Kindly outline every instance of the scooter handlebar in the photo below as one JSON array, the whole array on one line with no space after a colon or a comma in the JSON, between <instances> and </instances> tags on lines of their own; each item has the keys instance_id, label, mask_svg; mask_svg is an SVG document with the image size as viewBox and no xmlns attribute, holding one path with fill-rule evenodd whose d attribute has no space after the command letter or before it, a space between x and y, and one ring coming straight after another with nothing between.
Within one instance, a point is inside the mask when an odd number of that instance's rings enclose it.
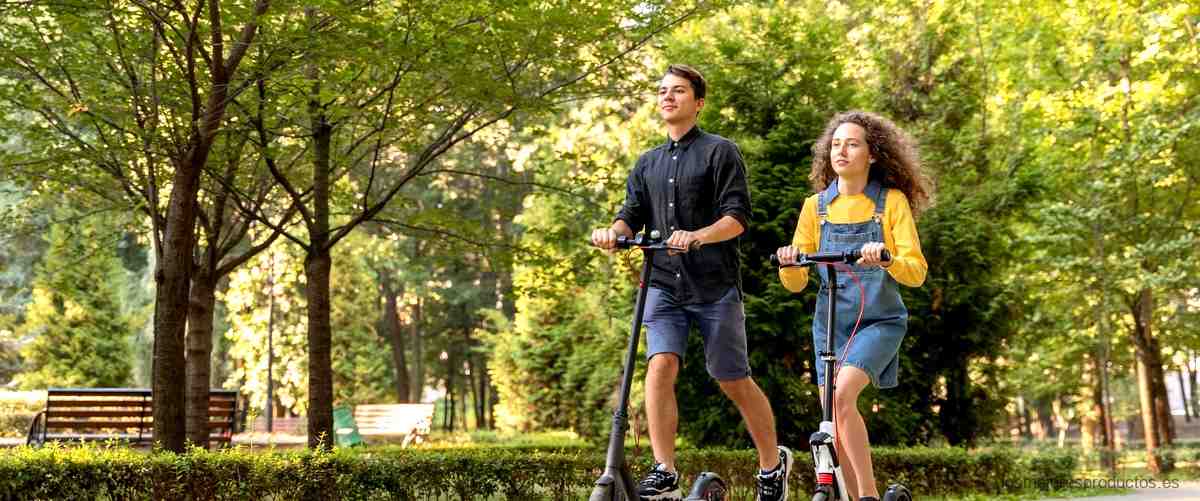
<instances>
[{"instance_id":1,"label":"scooter handlebar","mask_svg":"<svg viewBox=\"0 0 1200 501\"><path fill-rule=\"evenodd\" d=\"M659 247L666 248L663 240L657 230L648 233L640 233L632 237L621 235L617 237L614 247L618 249L643 248L656 249ZM590 240L588 244L593 244Z\"/></svg>"},{"instance_id":2,"label":"scooter handlebar","mask_svg":"<svg viewBox=\"0 0 1200 501\"><path fill-rule=\"evenodd\" d=\"M844 252L831 252L807 254L798 254L796 264L781 265L777 255L771 254L769 257L771 264L778 267L789 267L804 266L822 263L846 263L851 264L859 260L862 256L860 250L852 250ZM889 251L884 249L881 254L882 261L891 261L891 255Z\"/></svg>"}]
</instances>

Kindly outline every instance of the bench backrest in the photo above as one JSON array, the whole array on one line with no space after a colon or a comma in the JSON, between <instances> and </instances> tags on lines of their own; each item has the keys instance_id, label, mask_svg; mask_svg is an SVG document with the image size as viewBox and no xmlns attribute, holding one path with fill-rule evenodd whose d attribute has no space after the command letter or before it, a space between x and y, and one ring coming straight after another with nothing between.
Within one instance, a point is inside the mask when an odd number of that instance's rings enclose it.
<instances>
[{"instance_id":1,"label":"bench backrest","mask_svg":"<svg viewBox=\"0 0 1200 501\"><path fill-rule=\"evenodd\" d=\"M107 436L119 437L105 432L114 430L120 432L119 438L148 444L152 439L153 419L153 402L151 389L143 388L51 388L47 392L43 431L43 439L68 439L75 435L97 439ZM209 396L210 440L218 442L230 442L237 410L237 392L233 390L212 389Z\"/></svg>"},{"instance_id":2,"label":"bench backrest","mask_svg":"<svg viewBox=\"0 0 1200 501\"><path fill-rule=\"evenodd\" d=\"M428 433L434 413L434 404L370 404L354 406L354 419L360 433L366 435L406 435L415 429L420 433Z\"/></svg>"}]
</instances>

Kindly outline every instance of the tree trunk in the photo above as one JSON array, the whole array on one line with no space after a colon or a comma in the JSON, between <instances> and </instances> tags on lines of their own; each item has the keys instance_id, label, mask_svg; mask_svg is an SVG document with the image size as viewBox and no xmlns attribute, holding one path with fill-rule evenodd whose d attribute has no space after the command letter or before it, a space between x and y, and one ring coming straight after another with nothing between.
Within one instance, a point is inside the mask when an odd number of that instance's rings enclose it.
<instances>
[{"instance_id":1,"label":"tree trunk","mask_svg":"<svg viewBox=\"0 0 1200 501\"><path fill-rule=\"evenodd\" d=\"M1066 436L1069 428L1070 422L1069 418L1061 397L1061 396L1052 399L1052 409L1056 431L1056 445L1060 449L1065 447Z\"/></svg>"},{"instance_id":2,"label":"tree trunk","mask_svg":"<svg viewBox=\"0 0 1200 501\"><path fill-rule=\"evenodd\" d=\"M1147 391L1147 396L1141 399L1150 408L1142 410L1144 414L1148 413L1153 420L1144 424L1155 426L1157 438L1156 445L1161 446L1170 445L1173 438L1173 424L1166 395L1161 350L1152 330L1153 294L1150 289L1141 289L1130 303L1134 324L1131 333L1135 347L1135 354L1145 373L1146 383L1141 385L1141 378L1139 374L1139 391Z\"/></svg>"},{"instance_id":3,"label":"tree trunk","mask_svg":"<svg viewBox=\"0 0 1200 501\"><path fill-rule=\"evenodd\" d=\"M402 327L398 309L398 299L400 292L396 290L387 271L383 270L380 274L380 283L381 291L384 297L384 310L382 324L384 328L383 332L391 347L395 373L395 388L398 403L409 403L412 393L409 380L409 372L406 354L405 338L407 334Z\"/></svg>"},{"instance_id":4,"label":"tree trunk","mask_svg":"<svg viewBox=\"0 0 1200 501\"><path fill-rule=\"evenodd\" d=\"M1191 389L1189 402L1184 405L1190 406L1193 415L1200 417L1200 398L1198 398L1196 389L1198 385L1198 381L1197 376L1200 371L1197 370L1195 360L1197 354L1193 351L1189 350L1189 355L1187 367L1189 384Z\"/></svg>"},{"instance_id":5,"label":"tree trunk","mask_svg":"<svg viewBox=\"0 0 1200 501\"><path fill-rule=\"evenodd\" d=\"M1184 377L1184 373L1186 370L1186 365L1179 368L1176 373L1178 382L1181 400L1185 413L1185 422L1190 424L1192 416L1190 408L1187 404L1188 400L1188 392Z\"/></svg>"},{"instance_id":6,"label":"tree trunk","mask_svg":"<svg viewBox=\"0 0 1200 501\"><path fill-rule=\"evenodd\" d=\"M1162 473L1162 467L1157 452L1159 445L1159 435L1160 429L1156 422L1153 401L1153 394L1151 388L1151 377L1145 364L1139 359L1136 363L1139 394L1147 459L1147 468L1156 475Z\"/></svg>"},{"instance_id":7,"label":"tree trunk","mask_svg":"<svg viewBox=\"0 0 1200 501\"><path fill-rule=\"evenodd\" d=\"M479 371L479 413L475 420L479 422L479 428L484 429L492 429L492 420L487 411L487 399L490 398L488 389L487 374L487 358L481 356L478 364L476 362L473 372Z\"/></svg>"},{"instance_id":8,"label":"tree trunk","mask_svg":"<svg viewBox=\"0 0 1200 501\"><path fill-rule=\"evenodd\" d=\"M469 376L466 380L466 386L470 388L471 398L470 397L471 411L474 417L475 430L482 429L481 421L480 396L478 382L478 375L476 369L475 357L468 355L466 358Z\"/></svg>"},{"instance_id":9,"label":"tree trunk","mask_svg":"<svg viewBox=\"0 0 1200 501\"><path fill-rule=\"evenodd\" d=\"M941 408L940 419L940 428L950 445L956 445L971 444L974 440L974 417L972 413L972 404L969 398L970 390L965 361L959 361L953 365L945 369L946 392L947 396Z\"/></svg>"},{"instance_id":10,"label":"tree trunk","mask_svg":"<svg viewBox=\"0 0 1200 501\"><path fill-rule=\"evenodd\" d=\"M1107 360L1106 347L1101 347L1101 356L1095 359L1096 372L1100 375L1097 379L1097 385L1093 394L1093 401L1099 417L1101 453L1101 467L1115 474L1116 466L1115 440L1112 417L1107 404L1108 393L1107 382Z\"/></svg>"},{"instance_id":11,"label":"tree trunk","mask_svg":"<svg viewBox=\"0 0 1200 501\"><path fill-rule=\"evenodd\" d=\"M451 349L447 359L446 392L445 406L446 410L444 422L446 431L454 431L455 414L454 372L453 370L454 360L454 355Z\"/></svg>"},{"instance_id":12,"label":"tree trunk","mask_svg":"<svg viewBox=\"0 0 1200 501\"><path fill-rule=\"evenodd\" d=\"M213 322L216 299L215 295L217 279L210 270L202 270L192 282L191 288L186 339L187 351L186 361L187 391L186 427L188 440L198 447L208 448L209 431L208 426L210 419L208 414L212 351Z\"/></svg>"},{"instance_id":13,"label":"tree trunk","mask_svg":"<svg viewBox=\"0 0 1200 501\"><path fill-rule=\"evenodd\" d=\"M332 412L333 388L331 361L331 325L330 278L332 260L328 245L329 239L330 146L332 129L321 111L313 115L314 144L313 193L314 217L309 229L311 246L306 256L305 265L308 324L307 328L308 340L309 395L308 416L308 445L312 448L332 449L333 431ZM312 100L319 94L318 89L314 89Z\"/></svg>"},{"instance_id":14,"label":"tree trunk","mask_svg":"<svg viewBox=\"0 0 1200 501\"><path fill-rule=\"evenodd\" d=\"M469 431L468 412L468 402L471 397L471 383L469 377L463 378L462 391L462 395L459 399L459 411L461 427L464 432Z\"/></svg>"},{"instance_id":15,"label":"tree trunk","mask_svg":"<svg viewBox=\"0 0 1200 501\"><path fill-rule=\"evenodd\" d=\"M422 311L422 300L419 296L413 306L413 318L411 328L414 361L413 366L413 374L410 384L412 393L412 397L411 401L420 403L423 397L424 381L424 359L422 325L423 320Z\"/></svg>"},{"instance_id":16,"label":"tree trunk","mask_svg":"<svg viewBox=\"0 0 1200 501\"><path fill-rule=\"evenodd\" d=\"M194 245L197 198L201 169L207 157L208 146L201 151L196 151L176 167L163 235L162 252L155 275L156 286L155 297L153 380L153 437L159 446L169 451L182 453L185 449L186 424L185 415L185 386L179 383L186 378L184 343Z\"/></svg>"},{"instance_id":17,"label":"tree trunk","mask_svg":"<svg viewBox=\"0 0 1200 501\"><path fill-rule=\"evenodd\" d=\"M308 363L309 375L308 388L309 392L308 419L308 444L310 448L319 448L331 449L333 436L332 407L333 396L331 358L330 282L331 258L327 250L321 250L306 257L305 267L308 326Z\"/></svg>"},{"instance_id":18,"label":"tree trunk","mask_svg":"<svg viewBox=\"0 0 1200 501\"><path fill-rule=\"evenodd\" d=\"M1157 348L1159 344L1155 338L1152 343L1155 348L1154 353L1158 354L1159 363L1150 367L1150 371L1154 379L1154 386L1155 398L1154 402L1157 421L1159 423L1161 440L1160 445L1169 447L1173 444L1175 437L1175 429L1173 416L1171 413L1165 383L1166 376L1161 361L1161 352Z\"/></svg>"},{"instance_id":19,"label":"tree trunk","mask_svg":"<svg viewBox=\"0 0 1200 501\"><path fill-rule=\"evenodd\" d=\"M1043 399L1034 400L1033 408L1035 419L1034 435L1037 440L1044 441L1048 439L1050 434L1053 433L1055 425L1052 414L1052 407L1051 402Z\"/></svg>"},{"instance_id":20,"label":"tree trunk","mask_svg":"<svg viewBox=\"0 0 1200 501\"><path fill-rule=\"evenodd\" d=\"M275 396L275 379L274 364L275 356L274 341L276 301L275 284L275 256L273 252L269 254L268 283L268 324L267 331L268 335L267 346L267 395L264 410L266 415L267 433L274 434L274 417L281 414L277 408L277 400Z\"/></svg>"},{"instance_id":21,"label":"tree trunk","mask_svg":"<svg viewBox=\"0 0 1200 501\"><path fill-rule=\"evenodd\" d=\"M1021 427L1020 432L1022 439L1029 440L1033 439L1033 431L1031 423L1034 420L1030 418L1030 405L1026 401L1024 396L1016 396L1016 419Z\"/></svg>"}]
</instances>

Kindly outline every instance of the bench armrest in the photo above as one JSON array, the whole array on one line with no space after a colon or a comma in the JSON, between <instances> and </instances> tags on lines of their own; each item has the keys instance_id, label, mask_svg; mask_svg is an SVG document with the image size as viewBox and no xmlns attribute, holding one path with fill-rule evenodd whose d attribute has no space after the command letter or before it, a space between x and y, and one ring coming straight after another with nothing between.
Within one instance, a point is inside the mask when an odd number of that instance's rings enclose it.
<instances>
[{"instance_id":1,"label":"bench armrest","mask_svg":"<svg viewBox=\"0 0 1200 501\"><path fill-rule=\"evenodd\" d=\"M45 410L37 412L30 424L29 430L27 437L26 445L31 446L42 446L44 441L43 439L45 428ZM37 424L41 422L41 427Z\"/></svg>"}]
</instances>

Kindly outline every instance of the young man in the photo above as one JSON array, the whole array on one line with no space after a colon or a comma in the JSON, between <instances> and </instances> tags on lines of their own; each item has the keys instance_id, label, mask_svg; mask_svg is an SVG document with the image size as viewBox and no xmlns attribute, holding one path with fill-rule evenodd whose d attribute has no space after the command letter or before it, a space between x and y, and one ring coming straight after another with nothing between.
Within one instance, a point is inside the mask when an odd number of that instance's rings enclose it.
<instances>
[{"instance_id":1,"label":"young man","mask_svg":"<svg viewBox=\"0 0 1200 501\"><path fill-rule=\"evenodd\" d=\"M646 405L650 438L656 465L639 484L639 497L649 500L682 499L674 461L678 414L674 385L686 350L689 328L695 323L703 337L707 371L739 409L759 453L758 500L765 501L787 500L787 479L793 458L789 449L777 445L774 419L767 397L750 377L736 238L745 231L751 212L744 164L737 146L728 139L702 131L695 125L706 94L706 81L695 69L682 65L671 65L660 83L657 102L669 136L666 143L642 154L627 180L627 196L612 226L593 231L592 242L599 248L612 250L619 235L629 237L643 228L669 235L668 244L681 250L667 254L655 253L646 305L647 349L649 360L646 382Z\"/></svg>"}]
</instances>

